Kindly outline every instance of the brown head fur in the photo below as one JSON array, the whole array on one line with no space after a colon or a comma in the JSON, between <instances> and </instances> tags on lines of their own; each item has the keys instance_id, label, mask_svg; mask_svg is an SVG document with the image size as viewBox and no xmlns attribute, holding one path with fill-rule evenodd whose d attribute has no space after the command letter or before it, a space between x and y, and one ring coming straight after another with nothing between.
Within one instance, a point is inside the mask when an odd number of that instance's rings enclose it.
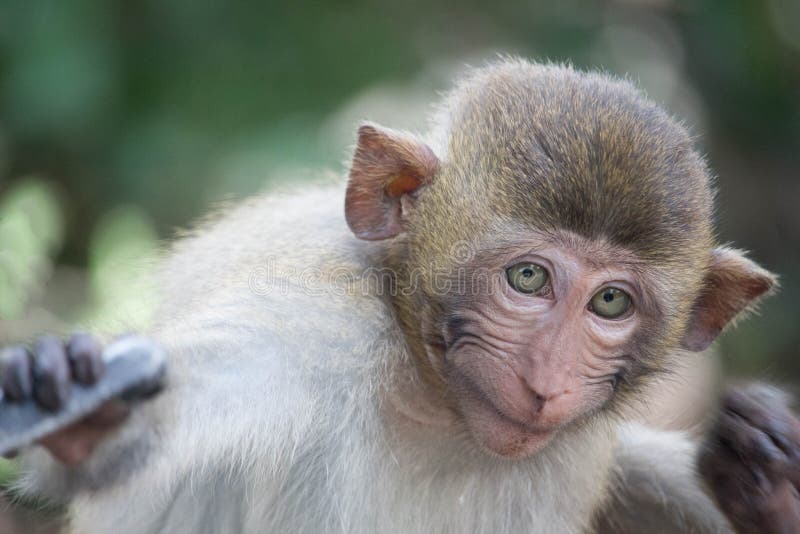
<instances>
[{"instance_id":1,"label":"brown head fur","mask_svg":"<svg viewBox=\"0 0 800 534\"><path fill-rule=\"evenodd\" d=\"M428 177L405 205L392 204L402 230L389 246L387 263L399 273L396 303L415 355L423 355L437 344L454 300L471 295L436 290L442 274L470 267L473 253L501 252L505 243L529 232L549 234L554 241L572 241L571 247L588 242L602 243L631 253L630 267L651 280L652 302L658 308L657 319L643 324L638 335L640 374L649 369L664 367L665 353L683 343L694 350L704 348L714 336L699 335L700 341L683 338L693 311L704 307L696 300L708 284L715 243L712 225L714 193L705 160L694 150L688 131L630 83L603 74L580 72L568 66L533 64L523 60L504 60L470 72L445 99L432 137L438 162L435 177ZM757 272L757 290L722 297L732 305L710 322L722 325L773 285L774 277L762 270ZM744 257L731 277L750 277L758 268ZM351 190L358 181L351 170ZM409 138L405 134L399 138L404 146ZM435 383L435 372L426 373ZM409 153L406 146L397 153Z\"/></svg>"}]
</instances>

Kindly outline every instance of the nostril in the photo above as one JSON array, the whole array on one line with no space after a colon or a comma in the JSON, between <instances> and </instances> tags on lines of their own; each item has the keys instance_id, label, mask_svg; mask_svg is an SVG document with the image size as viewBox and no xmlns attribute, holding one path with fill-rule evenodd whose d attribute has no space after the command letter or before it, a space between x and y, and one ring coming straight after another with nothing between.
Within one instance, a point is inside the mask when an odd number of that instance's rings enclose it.
<instances>
[{"instance_id":1,"label":"nostril","mask_svg":"<svg viewBox=\"0 0 800 534\"><path fill-rule=\"evenodd\" d=\"M536 414L540 413L544 406L547 400L545 396L538 393L534 391L532 391L533 406L533 410Z\"/></svg>"},{"instance_id":2,"label":"nostril","mask_svg":"<svg viewBox=\"0 0 800 534\"><path fill-rule=\"evenodd\" d=\"M548 384L540 383L534 384L534 380L531 380L524 376L519 376L521 384L525 392L524 394L530 404L529 408L534 415L540 414L547 403L551 403L556 399L571 392L569 388L551 388Z\"/></svg>"}]
</instances>

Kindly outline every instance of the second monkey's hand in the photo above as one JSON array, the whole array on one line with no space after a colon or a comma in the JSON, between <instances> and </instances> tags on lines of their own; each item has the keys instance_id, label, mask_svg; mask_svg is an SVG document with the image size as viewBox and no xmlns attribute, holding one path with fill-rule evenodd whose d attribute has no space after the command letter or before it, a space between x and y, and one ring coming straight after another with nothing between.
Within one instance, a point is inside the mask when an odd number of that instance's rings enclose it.
<instances>
[{"instance_id":1,"label":"second monkey's hand","mask_svg":"<svg viewBox=\"0 0 800 534\"><path fill-rule=\"evenodd\" d=\"M76 465L87 459L101 441L112 433L127 417L131 409L129 401L151 395L160 388L164 374L164 355L155 344L143 338L134 337L122 338L114 342L105 350L97 339L87 334L75 334L66 343L54 336L43 336L30 349L20 346L0 350L0 386L3 396L0 406L0 453L9 455L19 448L36 442L44 446L58 460L69 465Z\"/></svg>"},{"instance_id":2,"label":"second monkey's hand","mask_svg":"<svg viewBox=\"0 0 800 534\"><path fill-rule=\"evenodd\" d=\"M744 387L729 389L723 398L719 416L707 439L699 459L699 470L718 503L739 533L800 534L800 497L797 492L800 485L800 421L790 408L788 396L776 388L761 384L751 384Z\"/></svg>"}]
</instances>

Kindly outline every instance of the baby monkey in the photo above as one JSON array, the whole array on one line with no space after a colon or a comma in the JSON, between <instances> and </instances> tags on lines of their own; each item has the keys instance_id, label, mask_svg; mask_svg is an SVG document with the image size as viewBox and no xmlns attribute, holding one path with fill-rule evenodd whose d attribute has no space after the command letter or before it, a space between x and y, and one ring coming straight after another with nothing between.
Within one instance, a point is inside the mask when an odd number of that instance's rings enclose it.
<instances>
[{"instance_id":1,"label":"baby monkey","mask_svg":"<svg viewBox=\"0 0 800 534\"><path fill-rule=\"evenodd\" d=\"M681 433L655 430L626 421L627 406L648 400L648 384L709 346L725 326L773 289L775 277L736 250L717 245L712 228L713 194L709 172L684 128L627 82L562 66L508 59L469 72L444 99L428 133L420 137L371 124L361 126L346 186L301 186L295 194L259 197L196 229L174 245L160 270L160 307L147 334L169 354L169 375L162 394L130 411L107 406L85 421L53 433L23 455L25 489L69 502L71 532L404 532L800 532L800 425L780 391L761 384L728 391L706 440L698 445ZM13 401L32 396L53 411L69 397L69 380L103 382L98 345L84 337L79 349L45 340L32 360L22 348L11 351L3 375Z\"/></svg>"}]
</instances>

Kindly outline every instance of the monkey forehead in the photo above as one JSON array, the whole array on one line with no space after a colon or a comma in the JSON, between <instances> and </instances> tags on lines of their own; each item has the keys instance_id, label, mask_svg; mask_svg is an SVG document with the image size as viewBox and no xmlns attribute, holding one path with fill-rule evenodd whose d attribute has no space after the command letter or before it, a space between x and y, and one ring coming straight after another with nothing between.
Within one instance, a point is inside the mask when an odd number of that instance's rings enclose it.
<instances>
[{"instance_id":1,"label":"monkey forehead","mask_svg":"<svg viewBox=\"0 0 800 534\"><path fill-rule=\"evenodd\" d=\"M566 229L591 238L604 237L645 257L667 261L671 258L697 256L700 250L711 247L712 189L704 161L692 148L688 132L655 104L644 97L632 84L598 73L583 73L566 66L533 64L523 61L506 61L477 71L453 92L449 100L451 113L441 178L436 185L443 203L465 198L482 206L470 208L470 212L499 215L547 229Z\"/></svg>"}]
</instances>

